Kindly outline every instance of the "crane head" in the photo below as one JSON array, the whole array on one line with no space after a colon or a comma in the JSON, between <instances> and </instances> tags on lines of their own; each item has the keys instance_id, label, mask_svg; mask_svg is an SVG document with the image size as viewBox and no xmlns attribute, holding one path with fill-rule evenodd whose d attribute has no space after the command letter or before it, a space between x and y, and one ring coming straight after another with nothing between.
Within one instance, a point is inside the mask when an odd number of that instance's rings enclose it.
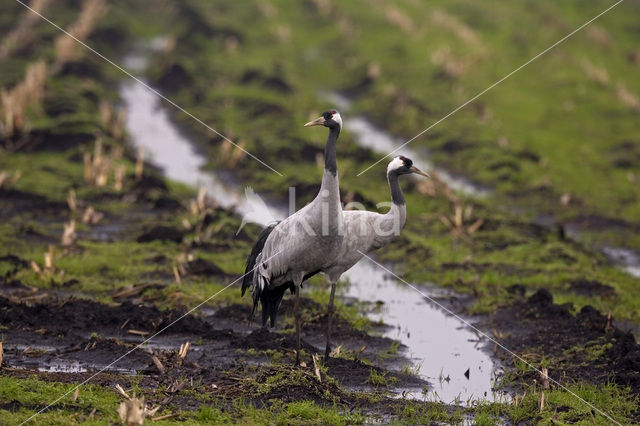
<instances>
[{"instance_id":1,"label":"crane head","mask_svg":"<svg viewBox=\"0 0 640 426\"><path fill-rule=\"evenodd\" d=\"M316 126L320 126L320 125L331 128L336 128L341 129L342 123L341 116L337 110L332 109L324 112L320 117L305 124L304 127Z\"/></svg>"},{"instance_id":2,"label":"crane head","mask_svg":"<svg viewBox=\"0 0 640 426\"><path fill-rule=\"evenodd\" d=\"M406 157L402 156L396 156L390 162L387 169L387 173L393 172L397 174L408 174L413 173L430 178L430 175L414 166L412 160Z\"/></svg>"}]
</instances>

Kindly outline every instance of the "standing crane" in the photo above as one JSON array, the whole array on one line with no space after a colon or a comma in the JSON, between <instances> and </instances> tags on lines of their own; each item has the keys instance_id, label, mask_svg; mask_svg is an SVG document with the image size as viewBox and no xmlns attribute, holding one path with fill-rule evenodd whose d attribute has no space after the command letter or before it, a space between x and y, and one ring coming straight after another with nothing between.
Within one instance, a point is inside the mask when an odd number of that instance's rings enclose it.
<instances>
[{"instance_id":1,"label":"standing crane","mask_svg":"<svg viewBox=\"0 0 640 426\"><path fill-rule=\"evenodd\" d=\"M337 256L332 264L317 271L305 275L304 280L319 272L323 272L331 284L331 289L327 320L325 358L328 358L331 347L331 333L336 285L341 275L362 259L363 254L387 245L398 236L406 221L406 203L398 179L400 175L415 173L426 177L430 176L414 166L412 160L403 156L396 156L389 164L387 170L387 178L390 189L392 202L390 210L385 214L359 210L348 210L343 212L344 218L344 237ZM262 322L264 327L270 318L272 328L275 324L277 311L284 294L288 288L293 294L297 290L291 281L274 289L260 299L263 312ZM261 252L266 238L272 231L276 223L263 230L247 262L248 272L255 263L255 257Z\"/></svg>"},{"instance_id":2,"label":"standing crane","mask_svg":"<svg viewBox=\"0 0 640 426\"><path fill-rule=\"evenodd\" d=\"M253 284L253 316L259 300L262 305L264 326L269 315L273 326L282 296L288 287L295 295L295 315L297 348L296 355L296 364L300 362L300 334L301 322L299 301L301 284L306 279L333 264L342 244L344 223L339 191L339 181L337 172L336 145L342 126L340 114L335 110L330 110L323 113L321 117L305 124L305 127L314 126L324 126L330 128L325 147L325 164L320 191L313 201L300 210L278 223L265 228L260 235L248 258L242 288L242 295Z\"/></svg>"},{"instance_id":3,"label":"standing crane","mask_svg":"<svg viewBox=\"0 0 640 426\"><path fill-rule=\"evenodd\" d=\"M413 173L428 177L429 175L414 166L412 160L403 156L396 156L389 162L387 170L387 178L390 189L392 203L389 211L385 214L363 210L347 210L343 212L344 216L345 233L339 253L334 262L321 270L327 278L331 285L326 334L325 358L329 357L331 346L331 330L334 311L334 300L336 285L341 275L361 260L365 253L378 249L392 242L400 233L406 221L406 204L404 196L398 181L399 176Z\"/></svg>"}]
</instances>

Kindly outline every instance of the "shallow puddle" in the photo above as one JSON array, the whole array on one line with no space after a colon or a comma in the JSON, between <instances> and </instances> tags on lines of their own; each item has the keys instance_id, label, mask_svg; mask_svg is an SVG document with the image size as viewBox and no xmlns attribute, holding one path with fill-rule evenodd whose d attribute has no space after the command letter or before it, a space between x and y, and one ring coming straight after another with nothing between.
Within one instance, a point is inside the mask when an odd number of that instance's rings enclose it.
<instances>
[{"instance_id":1,"label":"shallow puddle","mask_svg":"<svg viewBox=\"0 0 640 426\"><path fill-rule=\"evenodd\" d=\"M450 314L401 281L393 277L381 267L365 258L344 274L351 282L345 295L370 303L383 302L380 312L375 312L368 315L374 321L381 320L390 327L385 331L384 336L400 341L406 348L406 354L414 363L412 369L429 381L428 397L437 398L449 403L458 398L463 404L468 400L484 399L493 400L504 398L501 394L493 394L492 387L497 372L494 363L486 351L480 349L486 343L463 322ZM438 290L416 286L423 293L430 298L445 295L441 289L437 295ZM413 397L419 396L414 390Z\"/></svg>"},{"instance_id":2,"label":"shallow puddle","mask_svg":"<svg viewBox=\"0 0 640 426\"><path fill-rule=\"evenodd\" d=\"M640 278L640 256L631 250L623 248L607 247L602 248L603 253L612 261L622 266L627 273L637 278Z\"/></svg>"},{"instance_id":3,"label":"shallow puddle","mask_svg":"<svg viewBox=\"0 0 640 426\"><path fill-rule=\"evenodd\" d=\"M634 251L623 247L601 246L596 248L612 262L622 268L625 272L634 277L640 278L640 255ZM584 239L583 230L579 223L570 221L563 223L566 234L569 238L579 242ZM547 227L556 227L558 222L555 216L547 214L548 215L539 215L535 220L536 223Z\"/></svg>"}]
</instances>

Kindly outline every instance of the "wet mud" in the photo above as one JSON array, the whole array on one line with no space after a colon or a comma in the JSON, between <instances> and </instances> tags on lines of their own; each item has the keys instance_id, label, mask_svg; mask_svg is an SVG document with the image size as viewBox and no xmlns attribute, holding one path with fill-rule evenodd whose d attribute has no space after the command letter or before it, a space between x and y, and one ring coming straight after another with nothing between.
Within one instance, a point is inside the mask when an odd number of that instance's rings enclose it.
<instances>
[{"instance_id":1,"label":"wet mud","mask_svg":"<svg viewBox=\"0 0 640 426\"><path fill-rule=\"evenodd\" d=\"M549 361L549 376L561 383L574 382L584 382L598 384L604 384L611 381L631 388L634 393L640 394L640 348L633 335L618 328L610 316L603 314L591 306L585 306L574 314L571 304L559 305L553 303L553 296L545 289L538 291L528 298L522 298L511 305L499 309L485 324L485 328L492 330L494 335L500 336L499 340L503 345L536 365L544 358ZM583 291L602 291L607 290L597 283L584 283L573 283ZM513 365L513 356L496 346L494 349L509 365ZM535 371L527 370L520 379L528 383L539 378Z\"/></svg>"},{"instance_id":2,"label":"wet mud","mask_svg":"<svg viewBox=\"0 0 640 426\"><path fill-rule=\"evenodd\" d=\"M176 362L175 357L180 345L188 341L193 345L177 372L200 377L209 383L222 383L230 370L243 369L248 365L270 364L269 358L278 352L283 359L291 358L295 351L295 340L293 334L281 329L271 331L248 322L248 306L233 305L196 316L172 309L161 311L153 306L126 300L120 303L106 304L45 292L33 293L26 287L14 282L3 287L0 299L0 322L5 328L3 333L5 343L4 366L11 372L18 370L47 373L64 373L72 375L82 375L104 369L107 374L141 375L163 381L167 373ZM337 321L333 332L335 342L348 342L347 348L368 348L352 358L333 358L326 363L327 374L347 389L368 389L372 386L367 382L372 369L383 375L393 378L394 386L405 388L423 386L427 383L418 378L373 366L369 357L389 346L391 340L372 336L354 329L345 321ZM304 325L303 348L307 354L322 353L320 349L308 341L324 342L326 319L322 316L316 318L307 316L309 320ZM304 298L305 311L322 309L317 303ZM137 348L140 343L161 330L162 334ZM152 357L159 359L165 370L158 367ZM290 307L285 306L282 319L286 318ZM305 363L312 364L308 355ZM395 364L403 359L397 356ZM113 362L123 356L127 357L119 361Z\"/></svg>"}]
</instances>

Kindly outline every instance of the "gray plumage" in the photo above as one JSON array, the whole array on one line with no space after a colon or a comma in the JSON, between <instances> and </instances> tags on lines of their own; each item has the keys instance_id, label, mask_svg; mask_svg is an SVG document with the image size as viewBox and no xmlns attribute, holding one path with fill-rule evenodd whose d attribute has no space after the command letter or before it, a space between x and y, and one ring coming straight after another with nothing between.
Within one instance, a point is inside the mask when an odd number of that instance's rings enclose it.
<instances>
[{"instance_id":1,"label":"gray plumage","mask_svg":"<svg viewBox=\"0 0 640 426\"><path fill-rule=\"evenodd\" d=\"M341 275L362 259L363 254L380 248L388 244L398 237L406 221L406 203L397 178L403 174L415 173L426 175L425 173L414 167L412 161L406 157L398 156L390 162L387 173L387 178L390 189L392 200L391 206L388 212L384 214L374 212L358 210L347 210L343 212L345 228L345 233L339 254L333 264L321 270L328 276L329 281L338 281Z\"/></svg>"},{"instance_id":2,"label":"gray plumage","mask_svg":"<svg viewBox=\"0 0 640 426\"><path fill-rule=\"evenodd\" d=\"M390 209L386 214L357 210L343 212L344 217L345 233L338 255L333 263L321 270L331 284L331 290L328 308L328 319L327 323L325 357L329 357L331 346L331 327L334 310L334 301L336 285L342 274L356 264L366 253L384 246L393 241L400 233L406 222L406 203L397 178L403 174L415 173L425 176L429 175L415 167L410 159L402 156L396 156L389 164L387 171L387 178L390 189L392 201Z\"/></svg>"},{"instance_id":3,"label":"gray plumage","mask_svg":"<svg viewBox=\"0 0 640 426\"><path fill-rule=\"evenodd\" d=\"M286 287L295 292L296 332L298 347L296 359L299 363L300 333L299 288L305 278L332 264L342 244L344 223L340 199L336 155L336 144L342 125L340 114L335 109L326 112L318 119L308 123L304 126L322 125L330 128L325 147L325 166L320 191L313 201L302 209L280 222L260 237L247 261L247 270L254 272L252 277L254 310L260 300L263 310L263 325L272 310L276 311ZM271 323L276 317L274 312ZM246 287L243 283L243 294Z\"/></svg>"}]
</instances>

